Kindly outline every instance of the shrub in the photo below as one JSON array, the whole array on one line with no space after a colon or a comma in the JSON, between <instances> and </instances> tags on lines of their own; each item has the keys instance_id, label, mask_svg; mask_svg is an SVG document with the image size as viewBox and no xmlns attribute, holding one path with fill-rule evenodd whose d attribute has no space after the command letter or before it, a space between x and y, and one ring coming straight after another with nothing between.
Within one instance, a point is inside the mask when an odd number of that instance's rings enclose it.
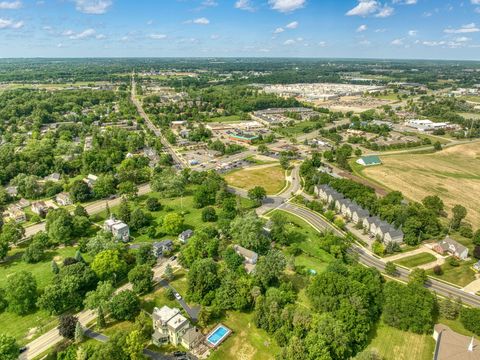
<instances>
[{"instance_id":1,"label":"shrub","mask_svg":"<svg viewBox=\"0 0 480 360\"><path fill-rule=\"evenodd\" d=\"M384 255L385 251L385 247L384 246L381 242L377 241L375 241L372 246L372 249L375 254L380 256Z\"/></svg>"},{"instance_id":2,"label":"shrub","mask_svg":"<svg viewBox=\"0 0 480 360\"><path fill-rule=\"evenodd\" d=\"M480 259L480 246L478 245L476 245L474 249L473 254L475 258Z\"/></svg>"},{"instance_id":3,"label":"shrub","mask_svg":"<svg viewBox=\"0 0 480 360\"><path fill-rule=\"evenodd\" d=\"M452 257L449 260L449 264L454 267L458 267L459 265L459 264L458 260Z\"/></svg>"},{"instance_id":4,"label":"shrub","mask_svg":"<svg viewBox=\"0 0 480 360\"><path fill-rule=\"evenodd\" d=\"M471 331L477 335L480 335L480 309L470 308L462 308L460 311L460 320L461 322L467 330Z\"/></svg>"},{"instance_id":5,"label":"shrub","mask_svg":"<svg viewBox=\"0 0 480 360\"><path fill-rule=\"evenodd\" d=\"M434 274L438 275L442 275L443 273L442 267L439 265L435 265L433 269Z\"/></svg>"}]
</instances>

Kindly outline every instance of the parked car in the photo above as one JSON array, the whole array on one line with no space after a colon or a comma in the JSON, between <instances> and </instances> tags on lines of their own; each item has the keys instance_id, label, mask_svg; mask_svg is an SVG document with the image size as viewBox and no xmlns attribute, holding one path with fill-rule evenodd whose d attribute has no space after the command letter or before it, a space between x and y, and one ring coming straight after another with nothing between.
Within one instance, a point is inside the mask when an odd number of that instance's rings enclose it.
<instances>
[{"instance_id":1,"label":"parked car","mask_svg":"<svg viewBox=\"0 0 480 360\"><path fill-rule=\"evenodd\" d=\"M182 297L179 293L175 293L175 297L177 300L181 300L182 298Z\"/></svg>"},{"instance_id":2,"label":"parked car","mask_svg":"<svg viewBox=\"0 0 480 360\"><path fill-rule=\"evenodd\" d=\"M173 261L177 259L177 256L175 255L171 257L170 260L171 261Z\"/></svg>"}]
</instances>

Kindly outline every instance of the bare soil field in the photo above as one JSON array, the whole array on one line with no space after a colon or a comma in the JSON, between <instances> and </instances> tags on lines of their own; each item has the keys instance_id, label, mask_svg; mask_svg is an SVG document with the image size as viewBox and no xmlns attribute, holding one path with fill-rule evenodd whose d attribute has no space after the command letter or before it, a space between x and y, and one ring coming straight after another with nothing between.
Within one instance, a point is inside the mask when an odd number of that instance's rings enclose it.
<instances>
[{"instance_id":1,"label":"bare soil field","mask_svg":"<svg viewBox=\"0 0 480 360\"><path fill-rule=\"evenodd\" d=\"M476 142L451 147L440 152L429 154L407 154L382 156L383 165L364 169L362 171L363 175L393 190L399 190L408 198L420 202L426 195L438 195L445 202L448 212L456 204L460 204L466 207L468 212L467 219L475 227L480 227L480 142Z\"/></svg>"}]
</instances>

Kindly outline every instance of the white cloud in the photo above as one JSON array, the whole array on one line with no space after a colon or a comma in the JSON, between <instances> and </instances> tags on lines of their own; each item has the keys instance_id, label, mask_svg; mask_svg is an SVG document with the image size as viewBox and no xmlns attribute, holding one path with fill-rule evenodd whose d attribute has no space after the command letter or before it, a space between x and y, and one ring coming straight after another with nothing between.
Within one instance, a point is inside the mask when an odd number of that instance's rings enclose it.
<instances>
[{"instance_id":1,"label":"white cloud","mask_svg":"<svg viewBox=\"0 0 480 360\"><path fill-rule=\"evenodd\" d=\"M269 0L268 2L272 9L281 12L291 12L293 11L304 7L306 3L306 0Z\"/></svg>"},{"instance_id":2,"label":"white cloud","mask_svg":"<svg viewBox=\"0 0 480 360\"><path fill-rule=\"evenodd\" d=\"M323 41L320 41L318 44L319 47L326 47L327 46L327 42Z\"/></svg>"},{"instance_id":3,"label":"white cloud","mask_svg":"<svg viewBox=\"0 0 480 360\"><path fill-rule=\"evenodd\" d=\"M371 42L370 41L365 39L365 40L358 41L360 42L358 44L362 46L367 46L371 45Z\"/></svg>"},{"instance_id":4,"label":"white cloud","mask_svg":"<svg viewBox=\"0 0 480 360\"><path fill-rule=\"evenodd\" d=\"M195 24L202 25L206 25L210 24L210 21L206 18L204 17L200 17L202 18L198 18L192 21Z\"/></svg>"},{"instance_id":5,"label":"white cloud","mask_svg":"<svg viewBox=\"0 0 480 360\"><path fill-rule=\"evenodd\" d=\"M205 0L202 2L202 6L207 7L214 7L218 6L218 2L214 0Z\"/></svg>"},{"instance_id":6,"label":"white cloud","mask_svg":"<svg viewBox=\"0 0 480 360\"><path fill-rule=\"evenodd\" d=\"M417 36L418 32L417 30L409 30L408 33L408 35L413 37L416 36Z\"/></svg>"},{"instance_id":7,"label":"white cloud","mask_svg":"<svg viewBox=\"0 0 480 360\"><path fill-rule=\"evenodd\" d=\"M423 45L431 47L444 45L447 43L444 41L423 41L422 43Z\"/></svg>"},{"instance_id":8,"label":"white cloud","mask_svg":"<svg viewBox=\"0 0 480 360\"><path fill-rule=\"evenodd\" d=\"M413 5L417 4L417 0L393 0L393 3L396 4L409 5Z\"/></svg>"},{"instance_id":9,"label":"white cloud","mask_svg":"<svg viewBox=\"0 0 480 360\"><path fill-rule=\"evenodd\" d=\"M454 29L450 28L444 29L444 32L449 34L453 34L470 33L479 32L480 30L475 24L476 23L471 23L462 26L458 29Z\"/></svg>"},{"instance_id":10,"label":"white cloud","mask_svg":"<svg viewBox=\"0 0 480 360\"><path fill-rule=\"evenodd\" d=\"M220 39L220 35L216 34L212 34L210 37L210 39L215 40L216 40Z\"/></svg>"},{"instance_id":11,"label":"white cloud","mask_svg":"<svg viewBox=\"0 0 480 360\"><path fill-rule=\"evenodd\" d=\"M274 34L279 34L285 31L282 27L278 27L280 28L275 29Z\"/></svg>"},{"instance_id":12,"label":"white cloud","mask_svg":"<svg viewBox=\"0 0 480 360\"><path fill-rule=\"evenodd\" d=\"M5 10L16 10L21 8L22 6L22 2L20 1L3 1L1 2L0 3L0 9Z\"/></svg>"},{"instance_id":13,"label":"white cloud","mask_svg":"<svg viewBox=\"0 0 480 360\"><path fill-rule=\"evenodd\" d=\"M162 40L167 38L167 35L163 34L151 34L148 36L152 39L157 40Z\"/></svg>"},{"instance_id":14,"label":"white cloud","mask_svg":"<svg viewBox=\"0 0 480 360\"><path fill-rule=\"evenodd\" d=\"M113 4L112 0L74 0L76 5L76 10L83 13L90 14L105 14Z\"/></svg>"},{"instance_id":15,"label":"white cloud","mask_svg":"<svg viewBox=\"0 0 480 360\"><path fill-rule=\"evenodd\" d=\"M368 28L368 26L364 24L362 25L361 25L357 28L356 32L363 32L367 30Z\"/></svg>"},{"instance_id":16,"label":"white cloud","mask_svg":"<svg viewBox=\"0 0 480 360\"><path fill-rule=\"evenodd\" d=\"M386 5L382 8L381 8L377 14L375 14L375 17L381 18L385 18L390 16L394 13L394 9L393 8Z\"/></svg>"},{"instance_id":17,"label":"white cloud","mask_svg":"<svg viewBox=\"0 0 480 360\"><path fill-rule=\"evenodd\" d=\"M394 39L391 43L391 45L400 46L401 46L405 43L403 43L403 39Z\"/></svg>"},{"instance_id":18,"label":"white cloud","mask_svg":"<svg viewBox=\"0 0 480 360\"><path fill-rule=\"evenodd\" d=\"M250 0L237 0L235 4L235 8L242 10L249 11L254 11L255 9Z\"/></svg>"},{"instance_id":19,"label":"white cloud","mask_svg":"<svg viewBox=\"0 0 480 360\"><path fill-rule=\"evenodd\" d=\"M298 21L294 21L286 25L286 28L291 29L296 29L299 25Z\"/></svg>"},{"instance_id":20,"label":"white cloud","mask_svg":"<svg viewBox=\"0 0 480 360\"><path fill-rule=\"evenodd\" d=\"M0 18L0 30L5 29L19 29L23 27L24 26L24 22L22 21L15 21L10 19Z\"/></svg>"},{"instance_id":21,"label":"white cloud","mask_svg":"<svg viewBox=\"0 0 480 360\"><path fill-rule=\"evenodd\" d=\"M467 42L471 40L472 39L464 36L462 37L458 37L454 40L457 42Z\"/></svg>"},{"instance_id":22,"label":"white cloud","mask_svg":"<svg viewBox=\"0 0 480 360\"><path fill-rule=\"evenodd\" d=\"M480 5L480 0L471 0L471 3L474 5Z\"/></svg>"},{"instance_id":23,"label":"white cloud","mask_svg":"<svg viewBox=\"0 0 480 360\"><path fill-rule=\"evenodd\" d=\"M146 24L148 25L152 25L153 24L153 20L148 20Z\"/></svg>"},{"instance_id":24,"label":"white cloud","mask_svg":"<svg viewBox=\"0 0 480 360\"><path fill-rule=\"evenodd\" d=\"M359 1L358 5L350 10L345 14L348 16L362 16L364 17L373 14L378 11L379 7L379 3L375 0L359 0Z\"/></svg>"},{"instance_id":25,"label":"white cloud","mask_svg":"<svg viewBox=\"0 0 480 360\"><path fill-rule=\"evenodd\" d=\"M96 37L97 40L102 40L106 38L106 35L102 34L98 34Z\"/></svg>"},{"instance_id":26,"label":"white cloud","mask_svg":"<svg viewBox=\"0 0 480 360\"><path fill-rule=\"evenodd\" d=\"M58 43L57 46L58 48L62 48L63 46L63 44L62 43Z\"/></svg>"},{"instance_id":27,"label":"white cloud","mask_svg":"<svg viewBox=\"0 0 480 360\"><path fill-rule=\"evenodd\" d=\"M77 33L71 30L67 30L62 33L63 36L66 36L73 40L81 40L85 39L90 38L96 35L96 31L94 29L90 28L78 33Z\"/></svg>"},{"instance_id":28,"label":"white cloud","mask_svg":"<svg viewBox=\"0 0 480 360\"><path fill-rule=\"evenodd\" d=\"M296 41L292 39L289 39L287 40L282 44L287 45L292 45L296 43Z\"/></svg>"}]
</instances>

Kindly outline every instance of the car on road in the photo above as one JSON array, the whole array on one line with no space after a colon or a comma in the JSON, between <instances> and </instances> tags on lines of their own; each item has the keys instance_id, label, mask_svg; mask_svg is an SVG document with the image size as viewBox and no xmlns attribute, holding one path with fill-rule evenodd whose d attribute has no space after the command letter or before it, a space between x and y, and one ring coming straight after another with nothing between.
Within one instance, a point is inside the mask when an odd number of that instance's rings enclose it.
<instances>
[{"instance_id":1,"label":"car on road","mask_svg":"<svg viewBox=\"0 0 480 360\"><path fill-rule=\"evenodd\" d=\"M176 299L179 300L183 299L182 298L182 297L179 293L175 292L175 294L174 294Z\"/></svg>"},{"instance_id":2,"label":"car on road","mask_svg":"<svg viewBox=\"0 0 480 360\"><path fill-rule=\"evenodd\" d=\"M177 256L175 255L171 257L170 260L171 261L173 261L177 259Z\"/></svg>"},{"instance_id":3,"label":"car on road","mask_svg":"<svg viewBox=\"0 0 480 360\"><path fill-rule=\"evenodd\" d=\"M172 354L176 357L182 357L186 356L186 352L178 351L176 351Z\"/></svg>"},{"instance_id":4,"label":"car on road","mask_svg":"<svg viewBox=\"0 0 480 360\"><path fill-rule=\"evenodd\" d=\"M19 349L19 353L23 353L29 348L26 346L24 346Z\"/></svg>"}]
</instances>

